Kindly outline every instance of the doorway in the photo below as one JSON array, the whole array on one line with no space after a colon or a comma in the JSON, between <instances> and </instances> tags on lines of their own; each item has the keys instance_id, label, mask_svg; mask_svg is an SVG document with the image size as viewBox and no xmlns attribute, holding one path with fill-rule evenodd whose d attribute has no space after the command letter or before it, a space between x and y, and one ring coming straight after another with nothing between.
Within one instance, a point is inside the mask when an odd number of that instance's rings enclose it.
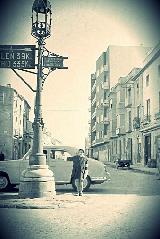
<instances>
[{"instance_id":1,"label":"doorway","mask_svg":"<svg viewBox=\"0 0 160 239\"><path fill-rule=\"evenodd\" d=\"M144 164L147 165L149 160L151 159L151 134L145 136L145 140L144 145L145 143L144 154Z\"/></svg>"}]
</instances>

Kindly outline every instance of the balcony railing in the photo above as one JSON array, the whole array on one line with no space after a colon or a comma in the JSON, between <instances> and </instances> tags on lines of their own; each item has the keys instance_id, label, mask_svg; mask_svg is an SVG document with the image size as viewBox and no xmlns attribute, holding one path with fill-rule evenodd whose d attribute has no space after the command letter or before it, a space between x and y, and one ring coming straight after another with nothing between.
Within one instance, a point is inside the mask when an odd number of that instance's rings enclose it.
<instances>
[{"instance_id":1,"label":"balcony railing","mask_svg":"<svg viewBox=\"0 0 160 239\"><path fill-rule=\"evenodd\" d=\"M127 108L131 108L132 104L131 99L130 101L129 99L125 101L125 107Z\"/></svg>"},{"instance_id":2,"label":"balcony railing","mask_svg":"<svg viewBox=\"0 0 160 239\"><path fill-rule=\"evenodd\" d=\"M96 117L96 111L94 111L94 113L92 115L92 119Z\"/></svg>"},{"instance_id":3,"label":"balcony railing","mask_svg":"<svg viewBox=\"0 0 160 239\"><path fill-rule=\"evenodd\" d=\"M132 131L132 127L130 126L128 126L126 130L127 133L131 133Z\"/></svg>"},{"instance_id":4,"label":"balcony railing","mask_svg":"<svg viewBox=\"0 0 160 239\"><path fill-rule=\"evenodd\" d=\"M116 128L116 135L125 135L125 133L123 129L121 128Z\"/></svg>"},{"instance_id":5,"label":"balcony railing","mask_svg":"<svg viewBox=\"0 0 160 239\"><path fill-rule=\"evenodd\" d=\"M104 138L104 142L109 142L110 139L109 134L105 134L107 135L104 135L103 140Z\"/></svg>"},{"instance_id":6,"label":"balcony railing","mask_svg":"<svg viewBox=\"0 0 160 239\"><path fill-rule=\"evenodd\" d=\"M109 69L108 65L104 65L104 68L103 66L104 71L108 71Z\"/></svg>"},{"instance_id":7,"label":"balcony railing","mask_svg":"<svg viewBox=\"0 0 160 239\"><path fill-rule=\"evenodd\" d=\"M96 131L96 123L95 123L92 128L92 132Z\"/></svg>"},{"instance_id":8,"label":"balcony railing","mask_svg":"<svg viewBox=\"0 0 160 239\"><path fill-rule=\"evenodd\" d=\"M108 107L109 107L109 101L105 99L103 101L103 106Z\"/></svg>"},{"instance_id":9,"label":"balcony railing","mask_svg":"<svg viewBox=\"0 0 160 239\"><path fill-rule=\"evenodd\" d=\"M103 119L104 124L108 124L106 125L110 124L110 121L108 117L104 117L104 121Z\"/></svg>"},{"instance_id":10,"label":"balcony railing","mask_svg":"<svg viewBox=\"0 0 160 239\"><path fill-rule=\"evenodd\" d=\"M93 105L94 105L96 101L96 97L94 97L91 103L93 107Z\"/></svg>"},{"instance_id":11,"label":"balcony railing","mask_svg":"<svg viewBox=\"0 0 160 239\"><path fill-rule=\"evenodd\" d=\"M140 127L140 118L139 117L135 117L133 120L133 128L135 129L139 129Z\"/></svg>"},{"instance_id":12,"label":"balcony railing","mask_svg":"<svg viewBox=\"0 0 160 239\"><path fill-rule=\"evenodd\" d=\"M92 87L91 91L93 92L96 88L96 82L95 82Z\"/></svg>"},{"instance_id":13,"label":"balcony railing","mask_svg":"<svg viewBox=\"0 0 160 239\"><path fill-rule=\"evenodd\" d=\"M155 119L158 120L156 119L160 119L160 112L157 112L155 115Z\"/></svg>"},{"instance_id":14,"label":"balcony railing","mask_svg":"<svg viewBox=\"0 0 160 239\"><path fill-rule=\"evenodd\" d=\"M108 82L104 82L102 87L104 88L102 89L107 89L105 90L109 89L109 83Z\"/></svg>"},{"instance_id":15,"label":"balcony railing","mask_svg":"<svg viewBox=\"0 0 160 239\"><path fill-rule=\"evenodd\" d=\"M144 115L143 122L143 124L147 124L150 123L151 119L151 116L149 115Z\"/></svg>"}]
</instances>

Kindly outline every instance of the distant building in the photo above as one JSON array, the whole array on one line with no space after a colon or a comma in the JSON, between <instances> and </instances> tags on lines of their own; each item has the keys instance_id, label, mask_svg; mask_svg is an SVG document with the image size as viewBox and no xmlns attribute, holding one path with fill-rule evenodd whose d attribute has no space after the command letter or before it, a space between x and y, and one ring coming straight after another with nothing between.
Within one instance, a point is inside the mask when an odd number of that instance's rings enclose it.
<instances>
[{"instance_id":1,"label":"distant building","mask_svg":"<svg viewBox=\"0 0 160 239\"><path fill-rule=\"evenodd\" d=\"M5 158L8 159L16 159L21 158L24 153L28 151L28 150L31 146L32 142L31 127L31 123L29 120L29 115L30 107L26 100L20 94L19 95L15 89L11 88L11 84L6 86L0 86L0 151L1 151L5 154Z\"/></svg>"},{"instance_id":2,"label":"distant building","mask_svg":"<svg viewBox=\"0 0 160 239\"><path fill-rule=\"evenodd\" d=\"M144 61L142 68L133 68L125 77L120 77L117 83L110 89L109 93L107 92L106 104L103 109L104 104L101 105L101 112L102 116L97 113L97 105L96 101L92 99L93 97L102 102L98 97L93 95L97 82L94 76L94 84L91 83L92 92L91 97L91 147L93 155L96 155L99 160L114 161L119 158L122 159L127 159L131 160L132 164L139 164L150 167L156 167L157 161L157 155L158 141L160 138L160 88L159 84L160 80L160 43L155 48L150 51ZM101 135L103 136L99 141L100 145L97 140L98 131L100 126L97 125L102 120L98 120L103 118L107 121L103 121L104 125ZM93 120L97 123L95 128L92 120ZM98 92L100 95L105 96L103 94ZM108 125L106 130L105 125Z\"/></svg>"},{"instance_id":3,"label":"distant building","mask_svg":"<svg viewBox=\"0 0 160 239\"><path fill-rule=\"evenodd\" d=\"M102 53L96 62L96 72L91 75L91 113L90 136L92 156L98 159L103 160L110 160L110 154L111 156L110 147L110 135L111 131L110 128L115 126L113 122L112 127L109 119L110 111L110 104L109 100L110 90L118 83L118 79L123 76L127 75L135 66L141 65L150 48L141 46L108 46L107 51ZM117 116L117 124L121 124L122 118L123 118L121 114ZM117 125L117 133L119 127Z\"/></svg>"},{"instance_id":4,"label":"distant building","mask_svg":"<svg viewBox=\"0 0 160 239\"><path fill-rule=\"evenodd\" d=\"M156 165L156 159L158 143L158 139L160 138L160 42L150 53L146 58L144 62L143 75L143 97L144 115L142 123L142 127L141 132L143 133L144 155L144 164L152 167Z\"/></svg>"}]
</instances>

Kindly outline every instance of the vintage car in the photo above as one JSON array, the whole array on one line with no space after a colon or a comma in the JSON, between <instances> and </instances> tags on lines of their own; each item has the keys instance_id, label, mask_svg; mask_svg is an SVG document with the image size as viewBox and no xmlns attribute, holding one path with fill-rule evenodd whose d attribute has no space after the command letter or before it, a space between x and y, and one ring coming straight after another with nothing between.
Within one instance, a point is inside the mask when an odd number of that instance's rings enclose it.
<instances>
[{"instance_id":1,"label":"vintage car","mask_svg":"<svg viewBox=\"0 0 160 239\"><path fill-rule=\"evenodd\" d=\"M56 185L72 184L74 191L76 188L74 180L71 180L71 176L73 163L72 160L72 156L76 154L78 150L73 147L65 146L45 146L43 152L46 156L46 161L50 168L54 173L55 181ZM0 190L7 189L9 187L14 186L19 184L22 171L26 169L29 165L29 158L31 154L31 150L29 150L22 159L16 160L8 160L0 162ZM88 158L88 175L84 181L84 190L87 191L92 184L100 184L106 181L110 180L110 176L106 169L106 166L101 162L94 159Z\"/></svg>"}]
</instances>

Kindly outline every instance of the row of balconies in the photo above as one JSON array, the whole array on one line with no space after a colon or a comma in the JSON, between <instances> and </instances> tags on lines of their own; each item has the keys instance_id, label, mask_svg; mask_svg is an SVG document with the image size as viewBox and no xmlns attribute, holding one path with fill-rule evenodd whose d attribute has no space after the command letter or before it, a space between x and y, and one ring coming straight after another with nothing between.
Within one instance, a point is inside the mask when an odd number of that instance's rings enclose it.
<instances>
[{"instance_id":1,"label":"row of balconies","mask_svg":"<svg viewBox=\"0 0 160 239\"><path fill-rule=\"evenodd\" d=\"M110 131L109 132L107 135L104 135L103 140L104 142L108 142L111 139L117 137L121 135L126 135L124 134L129 133L136 129L139 129L141 126L141 122L143 125L149 123L151 119L151 116L149 115L145 115L142 122L141 121L139 117L135 117L133 120L133 125L130 123L129 122L126 128L124 127L117 127L114 132L114 130ZM105 117L103 121L104 124L110 124L110 121L108 117ZM157 113L154 115L158 118L155 119L160 119L160 112L158 113ZM96 131L96 124L97 124L96 122L92 129L92 133L94 131ZM94 144L96 144L96 140L94 140Z\"/></svg>"}]
</instances>

